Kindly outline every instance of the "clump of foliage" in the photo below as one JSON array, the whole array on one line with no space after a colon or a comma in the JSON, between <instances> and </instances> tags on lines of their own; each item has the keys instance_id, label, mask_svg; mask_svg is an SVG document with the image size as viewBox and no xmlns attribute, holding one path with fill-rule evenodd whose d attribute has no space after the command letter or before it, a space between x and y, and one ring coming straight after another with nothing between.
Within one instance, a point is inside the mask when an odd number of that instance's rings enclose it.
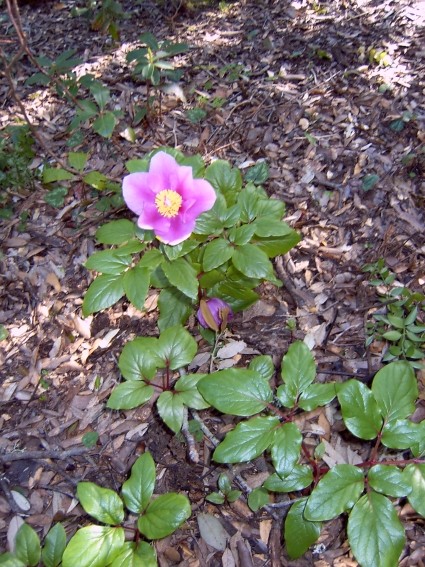
<instances>
[{"instance_id":1,"label":"clump of foliage","mask_svg":"<svg viewBox=\"0 0 425 567\"><path fill-rule=\"evenodd\" d=\"M413 292L407 287L399 285L396 281L396 276L386 265L382 258L375 262L363 267L363 271L371 275L370 284L376 288L380 302L384 307L373 314L373 321L369 321L366 326L367 337L366 346L368 346L377 339L386 341L389 345L383 357L384 362L394 361L399 359L406 360L415 368L422 368L421 360L425 358L425 294L418 292Z\"/></svg>"}]
</instances>

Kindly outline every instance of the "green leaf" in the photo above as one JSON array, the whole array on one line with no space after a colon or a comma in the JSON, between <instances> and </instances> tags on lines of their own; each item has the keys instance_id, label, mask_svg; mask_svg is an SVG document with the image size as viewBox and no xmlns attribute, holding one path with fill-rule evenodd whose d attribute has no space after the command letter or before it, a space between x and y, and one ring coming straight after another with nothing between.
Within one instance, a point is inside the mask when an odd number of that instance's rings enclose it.
<instances>
[{"instance_id":1,"label":"green leaf","mask_svg":"<svg viewBox=\"0 0 425 567\"><path fill-rule=\"evenodd\" d=\"M125 293L123 282L124 278L124 274L117 274L113 275L109 274L105 274L99 276L92 282L87 291L83 301L82 311L85 317L95 312L100 311L115 304Z\"/></svg>"},{"instance_id":2,"label":"green leaf","mask_svg":"<svg viewBox=\"0 0 425 567\"><path fill-rule=\"evenodd\" d=\"M90 525L86 527L79 529L69 542L64 553L62 567L102 567L109 565L122 550L124 545L124 529L120 527Z\"/></svg>"},{"instance_id":3,"label":"green leaf","mask_svg":"<svg viewBox=\"0 0 425 567\"><path fill-rule=\"evenodd\" d=\"M276 431L271 450L271 455L274 467L279 475L285 475L291 472L291 471L297 463L300 457L300 452L302 440L302 436L297 426L293 423L285 423Z\"/></svg>"},{"instance_id":4,"label":"green leaf","mask_svg":"<svg viewBox=\"0 0 425 567\"><path fill-rule=\"evenodd\" d=\"M224 503L225 501L225 496L220 492L215 492L211 493L205 497L205 500L214 504L220 505Z\"/></svg>"},{"instance_id":5,"label":"green leaf","mask_svg":"<svg viewBox=\"0 0 425 567\"><path fill-rule=\"evenodd\" d=\"M240 271L243 274L251 278L267 279L274 276L273 267L268 258L267 254L261 250L256 246L252 244L246 244L236 248L232 257L232 262L236 269Z\"/></svg>"},{"instance_id":6,"label":"green leaf","mask_svg":"<svg viewBox=\"0 0 425 567\"><path fill-rule=\"evenodd\" d=\"M47 167L43 169L43 183L47 184L48 183L56 182L61 181L70 180L74 178L74 175L62 168L47 168Z\"/></svg>"},{"instance_id":7,"label":"green leaf","mask_svg":"<svg viewBox=\"0 0 425 567\"><path fill-rule=\"evenodd\" d=\"M346 511L352 508L360 496L364 489L364 478L362 470L352 465L346 464L337 465L323 476L308 499L305 511L305 516L308 520L315 521L320 521L331 520Z\"/></svg>"},{"instance_id":8,"label":"green leaf","mask_svg":"<svg viewBox=\"0 0 425 567\"><path fill-rule=\"evenodd\" d=\"M311 467L304 465L295 465L290 472L283 474L273 474L268 477L262 486L270 491L287 493L301 490L310 485L313 481L313 476Z\"/></svg>"},{"instance_id":9,"label":"green leaf","mask_svg":"<svg viewBox=\"0 0 425 567\"><path fill-rule=\"evenodd\" d=\"M230 241L235 245L242 246L250 242L254 234L255 228L252 224L247 224L237 227L232 227L228 232L228 237Z\"/></svg>"},{"instance_id":10,"label":"green leaf","mask_svg":"<svg viewBox=\"0 0 425 567\"><path fill-rule=\"evenodd\" d=\"M145 159L134 159L128 160L125 164L126 168L129 173L142 172L147 172L149 168L149 160L144 158Z\"/></svg>"},{"instance_id":11,"label":"green leaf","mask_svg":"<svg viewBox=\"0 0 425 567\"><path fill-rule=\"evenodd\" d=\"M150 283L150 273L149 269L137 265L125 273L123 281L123 286L127 297L132 304L139 310L143 310Z\"/></svg>"},{"instance_id":12,"label":"green leaf","mask_svg":"<svg viewBox=\"0 0 425 567\"><path fill-rule=\"evenodd\" d=\"M110 567L157 567L157 560L155 550L151 545L146 542L140 541L137 544L132 542L125 542L122 548L122 550L112 563Z\"/></svg>"},{"instance_id":13,"label":"green leaf","mask_svg":"<svg viewBox=\"0 0 425 567\"><path fill-rule=\"evenodd\" d=\"M417 383L414 371L408 363L403 361L396 361L385 366L375 375L371 389L380 411L385 421L387 422L405 418L412 414L415 409L415 402L418 396L418 390Z\"/></svg>"},{"instance_id":14,"label":"green leaf","mask_svg":"<svg viewBox=\"0 0 425 567\"><path fill-rule=\"evenodd\" d=\"M27 567L27 564L23 562L14 555L14 554L8 552L0 555L0 566L3 567Z\"/></svg>"},{"instance_id":15,"label":"green leaf","mask_svg":"<svg viewBox=\"0 0 425 567\"><path fill-rule=\"evenodd\" d=\"M383 428L381 440L382 444L389 448L396 449L407 449L423 441L423 430L418 424L408 420L400 419L402 420L397 420L386 423Z\"/></svg>"},{"instance_id":16,"label":"green leaf","mask_svg":"<svg viewBox=\"0 0 425 567\"><path fill-rule=\"evenodd\" d=\"M232 463L245 462L254 459L263 453L271 444L273 440L275 432L275 428L279 426L279 418L270 416L264 417L260 416L240 423L233 430L228 433L223 441L218 445L213 454L213 458L216 462L223 463Z\"/></svg>"},{"instance_id":17,"label":"green leaf","mask_svg":"<svg viewBox=\"0 0 425 567\"><path fill-rule=\"evenodd\" d=\"M258 377L258 373L247 369L232 368L219 371L207 376L199 382L198 389L205 400L217 409L223 413L241 416L250 416L260 412L265 409L272 399L272 391L268 383Z\"/></svg>"},{"instance_id":18,"label":"green leaf","mask_svg":"<svg viewBox=\"0 0 425 567\"><path fill-rule=\"evenodd\" d=\"M219 476L218 481L218 486L219 490L225 494L226 494L231 491L231 483L227 474L223 473L222 472Z\"/></svg>"},{"instance_id":19,"label":"green leaf","mask_svg":"<svg viewBox=\"0 0 425 567\"><path fill-rule=\"evenodd\" d=\"M153 495L156 477L156 472L154 460L149 452L145 452L136 460L131 469L130 477L122 484L122 497L125 504L128 509L135 514L142 514L146 509Z\"/></svg>"},{"instance_id":20,"label":"green leaf","mask_svg":"<svg viewBox=\"0 0 425 567\"><path fill-rule=\"evenodd\" d=\"M259 487L252 490L248 495L248 506L252 511L257 512L261 508L269 503L269 493L265 488Z\"/></svg>"},{"instance_id":21,"label":"green leaf","mask_svg":"<svg viewBox=\"0 0 425 567\"><path fill-rule=\"evenodd\" d=\"M255 229L255 233L257 236L266 238L269 237L280 237L290 235L292 234L293 230L291 227L284 222L277 219L267 217L263 217L265 218L257 219L253 224Z\"/></svg>"},{"instance_id":22,"label":"green leaf","mask_svg":"<svg viewBox=\"0 0 425 567\"><path fill-rule=\"evenodd\" d=\"M189 364L193 359L197 350L197 343L187 330L180 326L175 326L168 328L162 332L158 340L157 345L156 355L161 362L158 366L163 368L168 367L172 370L181 368Z\"/></svg>"},{"instance_id":23,"label":"green leaf","mask_svg":"<svg viewBox=\"0 0 425 567\"><path fill-rule=\"evenodd\" d=\"M206 273L222 265L228 261L232 256L235 249L230 245L228 241L222 238L218 238L213 240L206 245L204 250L203 263L203 268Z\"/></svg>"},{"instance_id":24,"label":"green leaf","mask_svg":"<svg viewBox=\"0 0 425 567\"><path fill-rule=\"evenodd\" d=\"M388 331L382 335L382 339L383 338L389 341L395 342L399 340L402 336L402 333L398 331Z\"/></svg>"},{"instance_id":25,"label":"green leaf","mask_svg":"<svg viewBox=\"0 0 425 567\"><path fill-rule=\"evenodd\" d=\"M154 392L153 386L148 385L144 382L140 381L129 381L117 385L112 392L107 403L107 407L111 409L117 409L126 410L138 407L150 400Z\"/></svg>"},{"instance_id":26,"label":"green leaf","mask_svg":"<svg viewBox=\"0 0 425 567\"><path fill-rule=\"evenodd\" d=\"M298 406L306 411L311 411L320 406L324 406L332 401L336 395L335 383L327 383L323 384L319 383L313 383L304 390L298 400Z\"/></svg>"},{"instance_id":27,"label":"green leaf","mask_svg":"<svg viewBox=\"0 0 425 567\"><path fill-rule=\"evenodd\" d=\"M19 529L16 535L15 542L15 556L26 565L33 567L37 566L40 560L41 554L41 549L39 537L33 528L27 524L25 522Z\"/></svg>"},{"instance_id":28,"label":"green leaf","mask_svg":"<svg viewBox=\"0 0 425 567\"><path fill-rule=\"evenodd\" d=\"M104 244L113 244L117 245L122 244L134 238L136 229L135 223L125 219L112 221L98 228L95 235L98 242Z\"/></svg>"},{"instance_id":29,"label":"green leaf","mask_svg":"<svg viewBox=\"0 0 425 567\"><path fill-rule=\"evenodd\" d=\"M190 298L195 300L197 299L199 284L196 271L184 258L179 258L171 262L166 262L162 264L162 268L170 284L186 295Z\"/></svg>"},{"instance_id":30,"label":"green leaf","mask_svg":"<svg viewBox=\"0 0 425 567\"><path fill-rule=\"evenodd\" d=\"M404 529L391 502L383 495L370 491L357 502L350 513L347 530L348 538L353 554L360 564L369 567L396 567L405 543Z\"/></svg>"},{"instance_id":31,"label":"green leaf","mask_svg":"<svg viewBox=\"0 0 425 567\"><path fill-rule=\"evenodd\" d=\"M294 230L290 229L292 231L285 236L277 238L275 237L263 238L259 240L255 243L258 248L263 251L269 258L273 258L279 255L285 254L289 251L301 241L301 235Z\"/></svg>"},{"instance_id":32,"label":"green leaf","mask_svg":"<svg viewBox=\"0 0 425 567\"><path fill-rule=\"evenodd\" d=\"M301 341L297 341L289 347L286 355L282 358L282 366L281 375L285 386L284 390L282 387L278 388L277 394L282 402L286 407L293 407L299 395L307 389L314 380L316 375L316 367L314 359L309 349L305 343ZM286 394L283 400L279 397L284 393Z\"/></svg>"},{"instance_id":33,"label":"green leaf","mask_svg":"<svg viewBox=\"0 0 425 567\"><path fill-rule=\"evenodd\" d=\"M89 431L83 435L82 440L83 445L88 448L93 448L97 443L99 439L99 435L98 432L94 431Z\"/></svg>"},{"instance_id":34,"label":"green leaf","mask_svg":"<svg viewBox=\"0 0 425 567\"><path fill-rule=\"evenodd\" d=\"M83 177L83 181L95 189L101 191L105 189L108 180L106 176L98 171L91 171ZM120 222L119 220L114 222ZM116 244L113 241L112 244ZM126 221L129 222L131 221Z\"/></svg>"},{"instance_id":35,"label":"green leaf","mask_svg":"<svg viewBox=\"0 0 425 567\"><path fill-rule=\"evenodd\" d=\"M199 247L199 242L195 240L188 239L176 245L162 245L162 248L165 254L170 261L176 260L178 258L185 256L194 250Z\"/></svg>"},{"instance_id":36,"label":"green leaf","mask_svg":"<svg viewBox=\"0 0 425 567\"><path fill-rule=\"evenodd\" d=\"M88 153L82 152L70 152L68 155L68 162L71 167L81 172L84 168L87 162L88 158Z\"/></svg>"},{"instance_id":37,"label":"green leaf","mask_svg":"<svg viewBox=\"0 0 425 567\"><path fill-rule=\"evenodd\" d=\"M362 189L366 192L370 191L377 184L379 180L380 179L378 175L374 174L368 174L363 177L362 182Z\"/></svg>"},{"instance_id":38,"label":"green leaf","mask_svg":"<svg viewBox=\"0 0 425 567\"><path fill-rule=\"evenodd\" d=\"M109 138L111 137L117 123L117 119L114 113L110 111L101 113L98 117L93 123L92 127L95 132L105 138Z\"/></svg>"},{"instance_id":39,"label":"green leaf","mask_svg":"<svg viewBox=\"0 0 425 567\"><path fill-rule=\"evenodd\" d=\"M404 469L403 476L408 483L412 490L408 496L408 501L415 510L425 518L425 464L410 464Z\"/></svg>"},{"instance_id":40,"label":"green leaf","mask_svg":"<svg viewBox=\"0 0 425 567\"><path fill-rule=\"evenodd\" d=\"M191 509L189 501L183 494L167 493L160 496L150 503L144 514L138 519L138 528L143 535L149 539L161 539L171 534L183 524L191 515Z\"/></svg>"},{"instance_id":41,"label":"green leaf","mask_svg":"<svg viewBox=\"0 0 425 567\"><path fill-rule=\"evenodd\" d=\"M233 489L235 490L230 490L226 495L226 499L228 503L232 503L239 499L242 494L242 491Z\"/></svg>"},{"instance_id":42,"label":"green leaf","mask_svg":"<svg viewBox=\"0 0 425 567\"><path fill-rule=\"evenodd\" d=\"M260 355L251 360L249 364L249 370L255 372L263 378L264 380L269 381L272 377L275 371L275 367L273 363L272 357L269 355Z\"/></svg>"},{"instance_id":43,"label":"green leaf","mask_svg":"<svg viewBox=\"0 0 425 567\"><path fill-rule=\"evenodd\" d=\"M337 394L344 422L349 431L361 439L370 440L375 438L378 434L382 426L382 420L377 403L372 393L366 385L356 380L352 379L337 387Z\"/></svg>"},{"instance_id":44,"label":"green leaf","mask_svg":"<svg viewBox=\"0 0 425 567\"><path fill-rule=\"evenodd\" d=\"M174 433L178 433L181 429L183 423L184 413L184 404L180 397L174 395L174 392L166 391L160 394L157 401L157 409L161 418Z\"/></svg>"},{"instance_id":45,"label":"green leaf","mask_svg":"<svg viewBox=\"0 0 425 567\"><path fill-rule=\"evenodd\" d=\"M369 485L376 491L395 498L407 496L411 491L411 486L404 475L402 470L395 466L391 465L383 465L379 464L374 466L369 470L368 477Z\"/></svg>"},{"instance_id":46,"label":"green leaf","mask_svg":"<svg viewBox=\"0 0 425 567\"><path fill-rule=\"evenodd\" d=\"M269 175L269 167L265 161L259 161L252 167L247 170L245 177L245 182L251 182L257 185L261 185L268 179Z\"/></svg>"},{"instance_id":47,"label":"green leaf","mask_svg":"<svg viewBox=\"0 0 425 567\"><path fill-rule=\"evenodd\" d=\"M53 207L58 208L63 207L65 199L68 193L68 188L64 187L57 187L47 192L44 196L44 201Z\"/></svg>"},{"instance_id":48,"label":"green leaf","mask_svg":"<svg viewBox=\"0 0 425 567\"><path fill-rule=\"evenodd\" d=\"M90 87L90 91L94 98L100 110L103 110L110 99L110 89L98 82L94 82Z\"/></svg>"},{"instance_id":49,"label":"green leaf","mask_svg":"<svg viewBox=\"0 0 425 567\"><path fill-rule=\"evenodd\" d=\"M302 498L293 504L290 509L285 520L284 535L286 551L291 559L296 559L301 557L308 549L312 544L316 542L320 534L321 528L321 523L309 521L304 517L304 511L306 504L307 498Z\"/></svg>"},{"instance_id":50,"label":"green leaf","mask_svg":"<svg viewBox=\"0 0 425 567\"><path fill-rule=\"evenodd\" d=\"M164 262L164 257L162 253L157 249L150 249L145 252L140 260L137 265L140 267L144 267L148 268L152 271L154 270Z\"/></svg>"},{"instance_id":51,"label":"green leaf","mask_svg":"<svg viewBox=\"0 0 425 567\"><path fill-rule=\"evenodd\" d=\"M111 525L120 524L124 519L124 511L122 501L116 492L110 489L103 488L91 482L79 482L77 486L77 495L80 502L85 511L94 518L103 523Z\"/></svg>"},{"instance_id":52,"label":"green leaf","mask_svg":"<svg viewBox=\"0 0 425 567\"><path fill-rule=\"evenodd\" d=\"M161 332L170 327L178 325L184 325L192 312L192 303L190 299L176 288L166 288L161 290L158 300L158 307L159 311L158 326Z\"/></svg>"},{"instance_id":53,"label":"green leaf","mask_svg":"<svg viewBox=\"0 0 425 567\"><path fill-rule=\"evenodd\" d=\"M205 172L205 179L209 181L215 189L221 193L225 198L229 206L236 202L237 195L242 186L242 177L240 171L234 168L231 168L228 162L223 160L217 160L208 166Z\"/></svg>"},{"instance_id":54,"label":"green leaf","mask_svg":"<svg viewBox=\"0 0 425 567\"><path fill-rule=\"evenodd\" d=\"M114 250L102 250L94 253L89 257L85 264L86 269L95 270L98 272L113 275L118 275L125 271L131 263L132 259L131 256L125 255L117 255Z\"/></svg>"},{"instance_id":55,"label":"green leaf","mask_svg":"<svg viewBox=\"0 0 425 567\"><path fill-rule=\"evenodd\" d=\"M61 563L63 554L66 546L66 533L62 523L56 523L49 531L45 538L41 556L43 561L44 567L57 567Z\"/></svg>"},{"instance_id":56,"label":"green leaf","mask_svg":"<svg viewBox=\"0 0 425 567\"><path fill-rule=\"evenodd\" d=\"M155 375L159 361L155 353L157 343L157 339L149 337L139 337L131 341L126 343L119 358L118 365L121 372L126 380L146 380L150 381Z\"/></svg>"},{"instance_id":57,"label":"green leaf","mask_svg":"<svg viewBox=\"0 0 425 567\"><path fill-rule=\"evenodd\" d=\"M205 374L185 374L176 383L174 387L175 395L177 395L184 404L186 406L198 410L205 409L210 406L201 395L197 387L200 381L208 375Z\"/></svg>"}]
</instances>

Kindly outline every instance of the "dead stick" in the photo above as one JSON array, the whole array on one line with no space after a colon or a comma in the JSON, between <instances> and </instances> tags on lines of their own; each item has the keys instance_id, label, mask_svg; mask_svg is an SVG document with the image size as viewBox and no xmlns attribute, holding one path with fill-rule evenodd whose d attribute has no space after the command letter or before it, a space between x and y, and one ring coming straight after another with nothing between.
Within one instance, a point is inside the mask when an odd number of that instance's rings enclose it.
<instances>
[{"instance_id":1,"label":"dead stick","mask_svg":"<svg viewBox=\"0 0 425 567\"><path fill-rule=\"evenodd\" d=\"M23 460L53 459L62 460L72 457L89 453L90 449L85 447L77 447L65 451L57 450L22 451L18 452L17 451L5 454L0 456L0 464L6 464L14 461Z\"/></svg>"}]
</instances>

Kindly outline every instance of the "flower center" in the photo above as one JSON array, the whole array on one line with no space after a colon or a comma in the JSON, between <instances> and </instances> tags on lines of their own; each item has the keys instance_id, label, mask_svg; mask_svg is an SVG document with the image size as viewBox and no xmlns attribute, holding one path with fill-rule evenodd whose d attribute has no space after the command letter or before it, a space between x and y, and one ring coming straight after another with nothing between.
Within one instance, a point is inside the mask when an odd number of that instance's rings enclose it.
<instances>
[{"instance_id":1,"label":"flower center","mask_svg":"<svg viewBox=\"0 0 425 567\"><path fill-rule=\"evenodd\" d=\"M163 216L167 218L171 218L177 215L179 210L182 203L182 198L180 194L173 190L166 189L161 191L156 195L155 200L155 204L159 213Z\"/></svg>"}]
</instances>

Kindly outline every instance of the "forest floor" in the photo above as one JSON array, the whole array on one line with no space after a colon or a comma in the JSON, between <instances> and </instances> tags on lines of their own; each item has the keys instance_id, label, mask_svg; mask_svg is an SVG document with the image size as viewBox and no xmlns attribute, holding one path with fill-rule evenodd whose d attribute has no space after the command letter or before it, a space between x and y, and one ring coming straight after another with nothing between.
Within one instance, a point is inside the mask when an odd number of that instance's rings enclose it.
<instances>
[{"instance_id":1,"label":"forest floor","mask_svg":"<svg viewBox=\"0 0 425 567\"><path fill-rule=\"evenodd\" d=\"M146 85L132 81L125 55L145 30L159 38L188 43L190 50L176 59L184 74L178 88L162 95L161 110L137 126L135 144L117 135L106 141L89 129L79 149L90 152L90 167L120 180L126 173L125 162L160 146L176 147L186 154L201 153L207 164L219 157L244 170L263 159L271 170L265 187L269 195L286 201L286 221L303 235L299 245L275 264L284 287L262 286L260 302L234 318L224 342L244 341L244 348L224 364L244 364L254 353L271 354L277 368L293 339L304 339L315 353L319 380L342 380L354 376L368 383L381 365L386 343L378 341L365 348L365 324L381 304L362 267L383 258L401 284L420 292L425 283L424 209L425 183L425 2L408 0L304 1L266 0L211 4L195 10L168 3L122 1L129 18L120 23L120 41L91 29L87 19L70 16L71 0L21 6L22 23L32 54L54 58L71 48L85 61L80 72L91 72L108 85L117 108L133 109L136 100L146 98ZM343 517L325 524L319 545L298 560L288 560L281 537L281 524L265 512L251 513L243 497L232 505L214 506L204 497L217 489L218 474L241 475L251 487L262 485L269 466L264 459L230 468L214 465L208 440L199 443L200 463L189 463L184 442L166 428L151 405L121 413L104 408L110 392L121 376L116 362L124 344L136 336L158 336L154 298L143 314L124 302L84 320L81 311L82 298L94 276L82 265L95 248L95 228L113 218L133 218L127 210L104 213L95 207L98 199L77 182L71 185L62 207L56 208L44 202L47 189L37 180L34 186L10 190L15 214L1 223L0 321L9 334L0 344L0 461L8 486L19 487L30 505L27 512L17 509L7 490L0 498L0 552L7 547L6 537L12 517L19 514L42 534L56 521L64 520L70 534L84 521L84 513L74 498L77 481L84 479L118 490L138 454L149 449L157 465L159 491L184 491L192 503L193 516L178 532L156 544L160 565L201 566L357 566L349 550ZM69 151L64 133L73 111L47 86L41 88L24 84L34 71L25 56L15 65L15 90L51 152L64 159ZM337 405L308 414L302 428L325 439L333 451L327 458L345 461L368 450L367 443L346 445ZM400 565L420 565L425 555L425 525L402 500L397 507L406 527L407 541ZM217 515L227 535L229 551L216 550L204 541L196 519L200 513ZM8 83L1 83L0 129L14 122L19 110ZM228 418L207 410L205 420L219 438L235 424ZM0 26L8 53L17 49L16 35L9 20L1 15ZM99 433L98 444L87 451L81 440L90 430ZM418 372L421 392L417 411L425 412L424 373ZM41 146L31 166L34 170L49 157ZM19 450L22 460L8 458ZM189 109L205 110L196 117ZM192 321L192 332L203 347Z\"/></svg>"}]
</instances>

